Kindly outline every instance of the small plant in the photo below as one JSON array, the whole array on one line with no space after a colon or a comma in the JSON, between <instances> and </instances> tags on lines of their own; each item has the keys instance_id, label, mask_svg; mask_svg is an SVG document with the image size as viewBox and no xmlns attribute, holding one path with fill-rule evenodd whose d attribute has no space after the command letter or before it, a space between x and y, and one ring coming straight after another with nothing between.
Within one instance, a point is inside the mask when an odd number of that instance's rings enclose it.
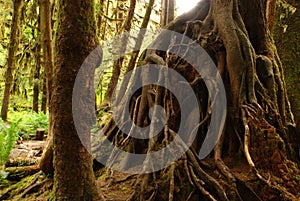
<instances>
[{"instance_id":1,"label":"small plant","mask_svg":"<svg viewBox=\"0 0 300 201\"><path fill-rule=\"evenodd\" d=\"M0 126L0 166L3 166L7 160L10 153L15 144L15 140L16 141L18 137L17 132L17 128L20 121L20 118L18 121L14 122L9 125L5 125L5 124L1 119Z\"/></svg>"},{"instance_id":2,"label":"small plant","mask_svg":"<svg viewBox=\"0 0 300 201\"><path fill-rule=\"evenodd\" d=\"M21 111L17 112L13 111L10 111L9 118L7 119L11 122L15 122L21 119L18 125L17 132L18 136L23 138L25 140L29 138L30 136L30 134L35 134L37 129L40 128L46 129L45 130L46 134L48 130L48 115L47 115L43 113L37 113L29 111Z\"/></svg>"}]
</instances>

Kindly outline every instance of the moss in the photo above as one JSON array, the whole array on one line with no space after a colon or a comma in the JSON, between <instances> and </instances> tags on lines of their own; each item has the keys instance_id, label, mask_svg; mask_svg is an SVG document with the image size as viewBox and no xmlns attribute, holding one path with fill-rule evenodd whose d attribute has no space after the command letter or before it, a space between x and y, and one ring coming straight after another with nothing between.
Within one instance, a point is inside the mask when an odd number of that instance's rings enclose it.
<instances>
[{"instance_id":1,"label":"moss","mask_svg":"<svg viewBox=\"0 0 300 201\"><path fill-rule=\"evenodd\" d=\"M300 3L293 1L289 0L286 2L290 3L290 8L285 6L279 5L277 7L277 13L275 29L274 36L278 50L284 69L286 81L287 88L290 100L294 114L295 114L296 122L300 122L300 84L299 80L300 74L299 64L300 58L300 45L299 47L300 34L299 30L300 26ZM290 9L293 5L297 9L295 12L291 12Z\"/></svg>"},{"instance_id":2,"label":"moss","mask_svg":"<svg viewBox=\"0 0 300 201\"><path fill-rule=\"evenodd\" d=\"M21 196L23 190L33 182L33 180L35 180L37 175L34 175L27 177L23 179L19 182L12 185L2 191L3 193L0 194L5 195L5 197L15 197L17 198Z\"/></svg>"}]
</instances>

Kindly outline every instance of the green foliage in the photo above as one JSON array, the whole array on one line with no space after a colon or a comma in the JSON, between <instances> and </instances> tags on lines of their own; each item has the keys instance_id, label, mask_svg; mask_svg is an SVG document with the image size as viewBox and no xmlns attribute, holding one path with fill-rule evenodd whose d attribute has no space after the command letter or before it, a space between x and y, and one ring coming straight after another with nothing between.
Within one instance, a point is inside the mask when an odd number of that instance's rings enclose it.
<instances>
[{"instance_id":1,"label":"green foliage","mask_svg":"<svg viewBox=\"0 0 300 201\"><path fill-rule=\"evenodd\" d=\"M280 58L284 68L285 79L290 102L294 113L296 122L300 123L300 85L299 81L300 71L299 67L300 55L300 48L299 44L300 36L299 30L300 26L300 2L288 0L283 4L279 2L278 6L277 4L276 20L274 32L274 37Z\"/></svg>"},{"instance_id":2,"label":"green foliage","mask_svg":"<svg viewBox=\"0 0 300 201\"><path fill-rule=\"evenodd\" d=\"M10 124L6 123L1 120L0 121L0 166L4 165L5 161L6 162L11 151L14 146L16 140L20 137L24 138L25 139L29 138L29 135L35 133L37 128L44 128L46 133L47 133L48 127L48 115L46 115L42 113L38 114L33 112L23 111L21 112L10 112L9 119Z\"/></svg>"},{"instance_id":3,"label":"green foliage","mask_svg":"<svg viewBox=\"0 0 300 201\"><path fill-rule=\"evenodd\" d=\"M102 128L108 123L110 119L112 114L110 110L108 109L110 108L102 108L101 110L97 111L98 126L101 128Z\"/></svg>"},{"instance_id":4,"label":"green foliage","mask_svg":"<svg viewBox=\"0 0 300 201\"><path fill-rule=\"evenodd\" d=\"M29 111L20 111L22 112L11 111L8 116L8 121L14 123L19 121L16 132L18 136L22 137L24 139L28 139L30 135L35 133L37 128L41 128L45 129L45 133L47 133L48 129L48 115L47 115L43 113L37 113Z\"/></svg>"},{"instance_id":5,"label":"green foliage","mask_svg":"<svg viewBox=\"0 0 300 201\"><path fill-rule=\"evenodd\" d=\"M9 125L5 125L5 124L1 119L0 126L0 166L1 166L6 162L11 151L14 146L15 142L16 141L18 136L17 133L18 123L19 125L20 120L16 120L18 121L12 123Z\"/></svg>"},{"instance_id":6,"label":"green foliage","mask_svg":"<svg viewBox=\"0 0 300 201\"><path fill-rule=\"evenodd\" d=\"M9 173L5 171L0 169L0 189L3 188L4 188L10 185L11 183L11 182L7 180L7 178L9 174Z\"/></svg>"},{"instance_id":7,"label":"green foliage","mask_svg":"<svg viewBox=\"0 0 300 201\"><path fill-rule=\"evenodd\" d=\"M285 21L287 19L291 17L296 11L297 10L296 7L295 7L286 1L285 0L281 0L277 2L277 15L279 15L277 22L278 25L283 29L283 33L285 33L287 31L288 25Z\"/></svg>"}]
</instances>

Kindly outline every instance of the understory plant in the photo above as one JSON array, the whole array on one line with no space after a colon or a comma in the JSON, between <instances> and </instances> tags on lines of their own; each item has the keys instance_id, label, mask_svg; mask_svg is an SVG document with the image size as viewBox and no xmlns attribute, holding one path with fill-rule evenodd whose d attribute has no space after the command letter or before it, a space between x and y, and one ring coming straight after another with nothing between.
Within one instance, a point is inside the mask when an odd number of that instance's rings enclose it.
<instances>
[{"instance_id":1,"label":"understory plant","mask_svg":"<svg viewBox=\"0 0 300 201\"><path fill-rule=\"evenodd\" d=\"M46 134L47 134L48 130L48 115L43 113L36 113L31 111L27 111L23 110L25 111L10 111L9 116L8 118L9 122L15 123L15 122L19 121L16 132L17 132L18 136L25 140L30 138L30 134L35 134L37 129L40 128L44 129Z\"/></svg>"},{"instance_id":2,"label":"understory plant","mask_svg":"<svg viewBox=\"0 0 300 201\"><path fill-rule=\"evenodd\" d=\"M18 121L14 122L13 121L10 125L8 124L4 124L6 123L1 120L0 123L0 164L1 168L4 165L7 160L10 153L13 148L18 137L17 133L18 125L20 121L20 118Z\"/></svg>"}]
</instances>

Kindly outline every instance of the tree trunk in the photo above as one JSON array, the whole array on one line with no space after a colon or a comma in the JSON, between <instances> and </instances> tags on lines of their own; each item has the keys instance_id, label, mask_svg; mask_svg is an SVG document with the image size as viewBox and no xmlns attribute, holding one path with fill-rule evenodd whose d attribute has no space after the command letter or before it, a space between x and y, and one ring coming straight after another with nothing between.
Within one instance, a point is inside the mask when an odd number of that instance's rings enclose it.
<instances>
[{"instance_id":1,"label":"tree trunk","mask_svg":"<svg viewBox=\"0 0 300 201\"><path fill-rule=\"evenodd\" d=\"M118 83L118 80L120 76L122 65L123 65L124 57L122 57L117 60L117 61L114 62L113 69L112 77L108 86L108 88L104 99L104 103L101 105L104 105L110 102L111 98L112 98L113 92ZM134 12L136 5L136 0L131 0L130 3L130 5L127 17L121 30L118 34L122 34L120 33L124 30L126 32L130 32L133 18L134 16ZM128 41L128 38L125 36L126 37L122 38L122 44L120 49L120 53L122 56L126 50L127 45Z\"/></svg>"},{"instance_id":2,"label":"tree trunk","mask_svg":"<svg viewBox=\"0 0 300 201\"><path fill-rule=\"evenodd\" d=\"M42 110L46 115L47 111L47 106L48 104L49 117L49 121L47 141L43 154L40 161L39 165L43 172L47 174L52 174L54 170L52 160L53 162L53 137L52 132L53 134L54 115L52 111L52 107L51 102L53 87L53 62L52 39L52 32L51 15L52 17L51 9L51 5L50 0L42 0L38 3L40 3L40 9L41 31L41 37L43 53L43 57L45 70L44 74L43 87Z\"/></svg>"},{"instance_id":3,"label":"tree trunk","mask_svg":"<svg viewBox=\"0 0 300 201\"><path fill-rule=\"evenodd\" d=\"M11 28L10 40L10 44L7 63L7 69L5 77L6 77L5 84L4 94L2 104L1 113L1 117L5 122L7 119L8 108L9 106L10 92L13 80L13 74L15 67L15 54L17 50L19 43L19 31L18 31L20 24L19 26L20 18L20 9L22 5L22 0L14 0L13 3L13 8L14 6L13 12L13 16Z\"/></svg>"},{"instance_id":4,"label":"tree trunk","mask_svg":"<svg viewBox=\"0 0 300 201\"><path fill-rule=\"evenodd\" d=\"M80 92L77 96L72 97L73 89L76 77L82 64L91 51L96 47L96 28L94 16L94 2L90 0L68 0L59 2L59 19L56 44L55 75L53 95L51 101L51 107L54 116L53 120L54 170L54 190L55 196L54 200L71 200L75 201L88 200L98 200L94 175L92 167L92 158L84 146L89 144L90 121L94 116L94 93L88 90L93 82L93 73L95 66L91 65L88 69L88 81L83 80L83 85ZM76 129L72 111L73 106L76 110L84 108L83 115L79 121L80 127ZM87 108L83 101L91 101L93 107ZM81 142L79 136L83 137L85 141ZM72 98L76 101L72 103Z\"/></svg>"},{"instance_id":5,"label":"tree trunk","mask_svg":"<svg viewBox=\"0 0 300 201\"><path fill-rule=\"evenodd\" d=\"M167 20L168 16L167 18L168 8L167 10L168 6L168 0L161 0L161 23L160 21L161 27L163 27L167 24Z\"/></svg>"},{"instance_id":6,"label":"tree trunk","mask_svg":"<svg viewBox=\"0 0 300 201\"><path fill-rule=\"evenodd\" d=\"M144 38L144 36L150 20L150 18L154 4L155 0L150 0L144 16L142 23L141 28L139 32L138 36L136 40L134 50L137 50L133 52L128 64L126 71L126 73L130 72L134 68L140 52L139 49L141 48ZM121 89L119 95L118 93L118 97L123 97L124 94L122 93L125 93L129 80L124 80L122 83Z\"/></svg>"},{"instance_id":7,"label":"tree trunk","mask_svg":"<svg viewBox=\"0 0 300 201\"><path fill-rule=\"evenodd\" d=\"M266 15L267 13L267 18L268 28L273 35L274 24L275 22L275 18L276 2L278 1L274 0L269 0L267 3L267 10Z\"/></svg>"},{"instance_id":8,"label":"tree trunk","mask_svg":"<svg viewBox=\"0 0 300 201\"><path fill-rule=\"evenodd\" d=\"M51 103L50 105L52 95L53 85L53 61L52 40L52 34L51 13L51 5L50 0L41 0L40 3L40 9L41 31L41 41L43 52L43 56L45 71L46 80L47 96L47 101L49 114L49 118L48 141L52 137L53 121L53 114L51 108Z\"/></svg>"},{"instance_id":9,"label":"tree trunk","mask_svg":"<svg viewBox=\"0 0 300 201\"><path fill-rule=\"evenodd\" d=\"M42 78L43 78L42 81L42 99L41 106L41 110L45 115L47 112L47 86L46 75L44 71Z\"/></svg>"},{"instance_id":10,"label":"tree trunk","mask_svg":"<svg viewBox=\"0 0 300 201\"><path fill-rule=\"evenodd\" d=\"M161 3L161 11L162 9L161 16L161 23L160 21L161 27L164 27L172 21L174 20L175 14L175 1L173 0L162 0Z\"/></svg>"},{"instance_id":11,"label":"tree trunk","mask_svg":"<svg viewBox=\"0 0 300 201\"><path fill-rule=\"evenodd\" d=\"M168 19L167 24L168 24L172 21L174 20L175 16L175 7L176 3L175 0L169 0L168 5Z\"/></svg>"},{"instance_id":12,"label":"tree trunk","mask_svg":"<svg viewBox=\"0 0 300 201\"><path fill-rule=\"evenodd\" d=\"M210 124L217 120L211 113L223 103L211 98L214 94L208 91L207 80L213 85L214 93L218 94L222 89L211 80L207 75L203 77L194 70L199 64L189 64L178 55L183 51L186 56L194 57L199 62L208 63L199 55L193 55L194 44L183 39L173 38L163 32L154 42L154 46L144 52L139 63L166 65L184 76L198 98L199 114L195 114L197 107L191 109L189 118L182 119L180 104L169 91L155 85L145 86L134 93L132 97L120 96L125 102L129 102L130 117L135 125L143 128L149 126L149 116L155 119L152 131L161 120L161 116L150 115L149 108L156 104L162 106L165 110L167 122L163 123L164 127L156 136L147 140L136 139L130 136L135 127L131 127L130 132L124 134L113 118L102 131L113 144L136 154L147 153L143 163L131 169L146 170L143 175L139 176L131 200L197 200L201 199L210 200L297 200L299 178L293 177L300 174L295 162L299 161L299 154L295 148L295 133L291 132L295 125L288 99L282 67L272 39L268 32L267 14L267 0L203 0L190 12L182 15L168 25L168 29L176 31L192 39L202 46L213 60L223 80L227 95L228 114L226 120L226 125L212 153L203 160L199 160L197 152L206 148L204 139L211 137L207 133ZM153 163L159 163L159 160L152 161L147 157L153 152L170 144L172 140L177 142L178 146L170 155L174 154L183 147L189 147L179 160L161 171L153 170ZM191 129L185 129L185 135L179 135L183 139L197 130L197 136L190 147L184 144L183 140L175 141L177 133L182 122L188 128L191 120L199 117L199 122L195 125L191 125ZM132 88L139 83L147 82L147 75L141 78L133 79L132 83L121 86L121 93L125 93L122 88ZM168 50L164 52L159 49L153 50L153 47L158 47L168 44ZM109 164L113 164L117 157L114 151L110 158ZM122 116L124 124L129 120ZM174 49L179 51L177 55L173 53ZM188 99L188 94L181 94ZM151 127L148 135L152 136ZM182 92L179 86L176 91ZM130 67L134 67L134 62Z\"/></svg>"},{"instance_id":13,"label":"tree trunk","mask_svg":"<svg viewBox=\"0 0 300 201\"><path fill-rule=\"evenodd\" d=\"M40 10L41 30L41 40L43 52L44 63L46 75L47 87L47 94L48 106L51 101L53 77L53 65L52 40L52 36L51 15L51 5L50 0L41 0L40 3Z\"/></svg>"},{"instance_id":14,"label":"tree trunk","mask_svg":"<svg viewBox=\"0 0 300 201\"><path fill-rule=\"evenodd\" d=\"M101 32L101 40L105 40L106 34L106 29L108 22L107 24L107 19L105 18L103 25L104 26L100 25L104 28L103 29L98 31ZM105 16L106 15L110 14L109 13L110 5L112 2L108 0L106 4ZM100 33L99 34L100 36Z\"/></svg>"},{"instance_id":15,"label":"tree trunk","mask_svg":"<svg viewBox=\"0 0 300 201\"><path fill-rule=\"evenodd\" d=\"M34 75L34 79L33 100L33 111L37 113L39 113L39 95L40 89L39 91L40 81L39 83L40 78L41 60L41 46L39 43L36 47L36 66Z\"/></svg>"},{"instance_id":16,"label":"tree trunk","mask_svg":"<svg viewBox=\"0 0 300 201\"><path fill-rule=\"evenodd\" d=\"M104 11L104 0L100 0L99 3L99 4L101 7L100 11L97 15L97 20L98 18L97 23L97 38L100 39L101 37L101 32L102 28L101 27L103 26L102 21L103 23L102 18L103 20L102 16Z\"/></svg>"}]
</instances>

